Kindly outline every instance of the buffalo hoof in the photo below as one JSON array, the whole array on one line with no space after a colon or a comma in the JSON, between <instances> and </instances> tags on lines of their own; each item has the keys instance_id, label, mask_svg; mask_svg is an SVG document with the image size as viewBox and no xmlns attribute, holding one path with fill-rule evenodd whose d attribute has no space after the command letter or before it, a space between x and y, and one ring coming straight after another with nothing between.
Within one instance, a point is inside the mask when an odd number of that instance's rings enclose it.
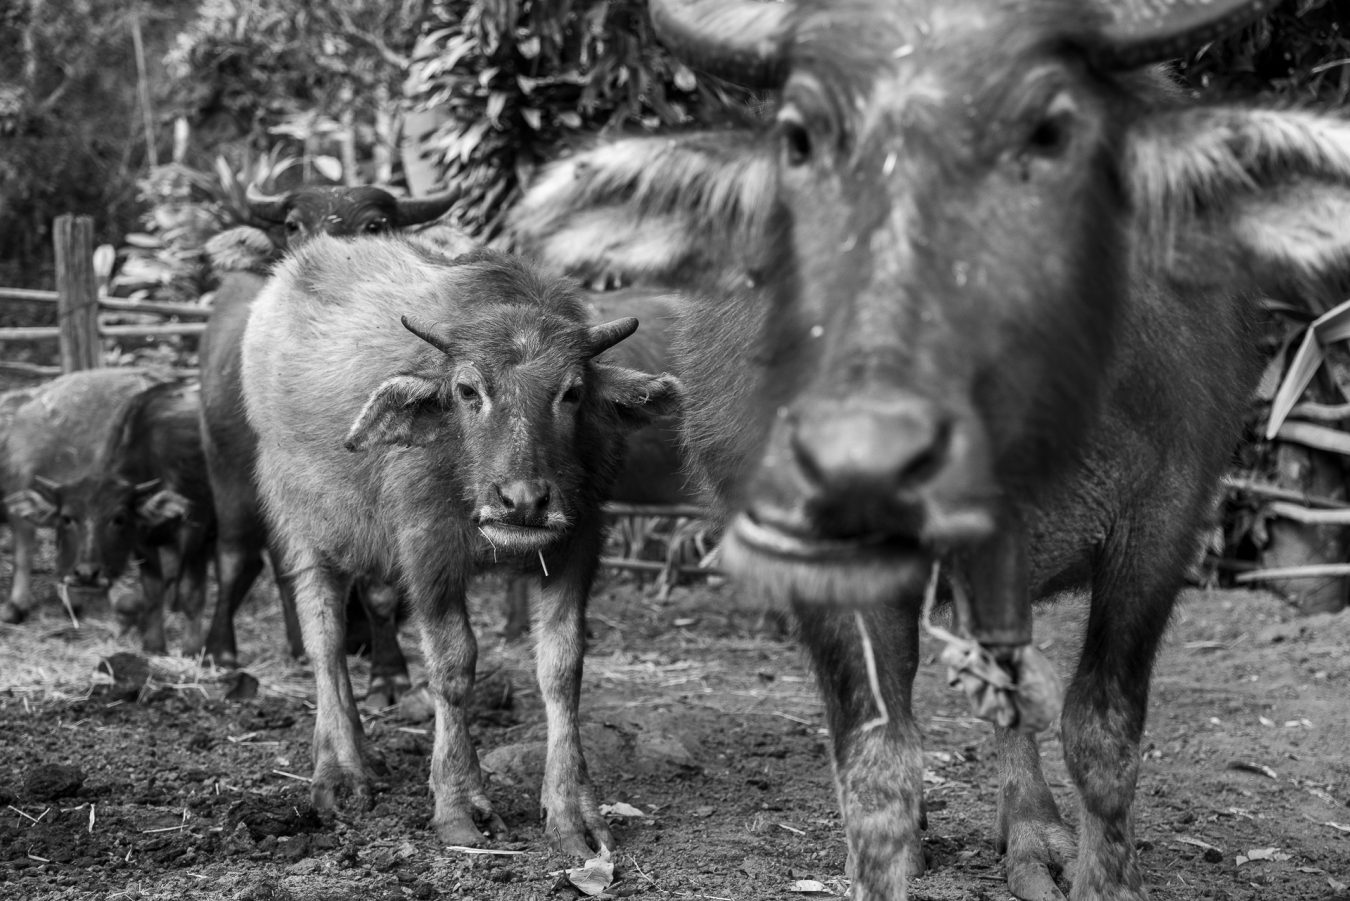
<instances>
[{"instance_id":1,"label":"buffalo hoof","mask_svg":"<svg viewBox=\"0 0 1350 901\"><path fill-rule=\"evenodd\" d=\"M388 708L397 705L402 697L408 694L411 689L411 682L406 672L378 675L372 673L366 699L367 703L380 708Z\"/></svg>"},{"instance_id":2,"label":"buffalo hoof","mask_svg":"<svg viewBox=\"0 0 1350 901\"><path fill-rule=\"evenodd\" d=\"M373 805L373 795L370 778L364 770L352 771L332 765L316 769L311 785L311 804L315 809L326 813L338 810L361 811L369 810Z\"/></svg>"},{"instance_id":3,"label":"buffalo hoof","mask_svg":"<svg viewBox=\"0 0 1350 901\"><path fill-rule=\"evenodd\" d=\"M616 845L607 823L597 810L577 811L568 818L549 816L545 828L545 834L549 847L554 850L578 858L590 858L602 848L614 849Z\"/></svg>"},{"instance_id":4,"label":"buffalo hoof","mask_svg":"<svg viewBox=\"0 0 1350 901\"><path fill-rule=\"evenodd\" d=\"M10 602L6 601L0 605L0 623L15 624L23 622L28 617L28 611Z\"/></svg>"},{"instance_id":5,"label":"buffalo hoof","mask_svg":"<svg viewBox=\"0 0 1350 901\"><path fill-rule=\"evenodd\" d=\"M1076 849L1074 834L1060 822L1023 822L1012 825L1009 831L1005 864L1009 892L1020 901L1063 901L1064 896L1056 884L1055 875L1064 872L1072 862Z\"/></svg>"},{"instance_id":6,"label":"buffalo hoof","mask_svg":"<svg viewBox=\"0 0 1350 901\"><path fill-rule=\"evenodd\" d=\"M481 806L463 807L446 816L438 818L431 823L438 839L445 845L473 847L483 844L485 840L485 832L489 838L497 840L508 840L511 834L505 824L492 808L485 804Z\"/></svg>"}]
</instances>

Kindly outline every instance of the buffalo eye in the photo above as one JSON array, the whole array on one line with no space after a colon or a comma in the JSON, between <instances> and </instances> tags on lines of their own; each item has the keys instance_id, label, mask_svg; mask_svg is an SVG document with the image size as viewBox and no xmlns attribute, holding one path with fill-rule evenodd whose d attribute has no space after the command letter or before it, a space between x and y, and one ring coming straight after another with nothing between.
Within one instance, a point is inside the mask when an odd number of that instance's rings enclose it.
<instances>
[{"instance_id":1,"label":"buffalo eye","mask_svg":"<svg viewBox=\"0 0 1350 901\"><path fill-rule=\"evenodd\" d=\"M111 520L113 526L120 529L125 525L126 520L124 516L120 513L113 516Z\"/></svg>"},{"instance_id":2,"label":"buffalo eye","mask_svg":"<svg viewBox=\"0 0 1350 901\"><path fill-rule=\"evenodd\" d=\"M579 385L571 385L562 394L560 398L561 402L567 404L576 404L580 402L581 398L581 390Z\"/></svg>"},{"instance_id":3,"label":"buffalo eye","mask_svg":"<svg viewBox=\"0 0 1350 901\"><path fill-rule=\"evenodd\" d=\"M1061 156L1071 144L1076 107L1071 97L1065 92L1060 92L1045 108L1040 118L1031 129L1026 139L1026 150L1028 154L1044 158L1053 158Z\"/></svg>"},{"instance_id":4,"label":"buffalo eye","mask_svg":"<svg viewBox=\"0 0 1350 901\"><path fill-rule=\"evenodd\" d=\"M480 395L476 388L465 382L460 382L456 384L456 392L459 398L466 403L475 404L480 401Z\"/></svg>"},{"instance_id":5,"label":"buffalo eye","mask_svg":"<svg viewBox=\"0 0 1350 901\"><path fill-rule=\"evenodd\" d=\"M285 228L288 233L295 234L301 231L301 225L296 219L288 219L285 223Z\"/></svg>"},{"instance_id":6,"label":"buffalo eye","mask_svg":"<svg viewBox=\"0 0 1350 901\"><path fill-rule=\"evenodd\" d=\"M68 514L63 514L60 518L61 524L65 527L70 527L74 525L75 521L74 517Z\"/></svg>"},{"instance_id":7,"label":"buffalo eye","mask_svg":"<svg viewBox=\"0 0 1350 901\"><path fill-rule=\"evenodd\" d=\"M788 167L800 167L811 161L813 150L812 137L801 116L796 110L789 107L780 112L778 122L784 162Z\"/></svg>"},{"instance_id":8,"label":"buffalo eye","mask_svg":"<svg viewBox=\"0 0 1350 901\"><path fill-rule=\"evenodd\" d=\"M381 233L390 230L390 224L387 218L381 217L366 223L363 230L368 233Z\"/></svg>"}]
</instances>

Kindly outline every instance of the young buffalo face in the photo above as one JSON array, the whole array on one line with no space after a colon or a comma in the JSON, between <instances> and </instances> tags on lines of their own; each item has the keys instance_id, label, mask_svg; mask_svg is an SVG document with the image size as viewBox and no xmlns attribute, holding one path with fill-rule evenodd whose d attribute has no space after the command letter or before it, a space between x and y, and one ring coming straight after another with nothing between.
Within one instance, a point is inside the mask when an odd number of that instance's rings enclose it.
<instances>
[{"instance_id":1,"label":"young buffalo face","mask_svg":"<svg viewBox=\"0 0 1350 901\"><path fill-rule=\"evenodd\" d=\"M29 488L5 498L10 517L25 519L37 526L55 528L57 559L56 572L66 590L81 600L93 600L104 596L113 580L125 570L139 530L150 529L186 515L189 501L177 492L160 488L157 480L136 485L121 479L89 478L62 484L37 476Z\"/></svg>"},{"instance_id":2,"label":"young buffalo face","mask_svg":"<svg viewBox=\"0 0 1350 901\"><path fill-rule=\"evenodd\" d=\"M610 447L619 426L633 427L676 410L679 385L670 375L652 375L592 361L593 357L634 333L638 323L633 317L588 327L520 306L492 305L467 321L432 322L409 316L402 319L407 328L441 352L427 355L418 371L389 378L371 396L347 435L346 445L351 451L374 445L440 446L454 450L445 460L456 469L473 523L493 552L522 553L537 551L564 537L576 522L579 499L603 492L613 476L612 465L599 463L616 457Z\"/></svg>"}]
</instances>

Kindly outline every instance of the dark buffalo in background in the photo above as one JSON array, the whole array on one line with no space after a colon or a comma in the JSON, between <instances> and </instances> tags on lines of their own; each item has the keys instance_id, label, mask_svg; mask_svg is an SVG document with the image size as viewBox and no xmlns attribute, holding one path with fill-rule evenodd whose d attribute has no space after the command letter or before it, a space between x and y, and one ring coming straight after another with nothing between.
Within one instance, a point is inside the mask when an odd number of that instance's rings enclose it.
<instances>
[{"instance_id":1,"label":"dark buffalo in background","mask_svg":"<svg viewBox=\"0 0 1350 901\"><path fill-rule=\"evenodd\" d=\"M621 467L608 500L637 505L691 505L703 503L704 496L685 463L680 439L678 417L663 417L629 433ZM671 369L670 348L679 297L668 291L637 287L584 294L588 316L594 322L608 321L623 316L635 316L641 325L635 334L605 353L600 360L640 371L659 372ZM529 628L528 579L515 578L508 581L505 602L506 619L502 637L509 641L523 637Z\"/></svg>"},{"instance_id":2,"label":"dark buffalo in background","mask_svg":"<svg viewBox=\"0 0 1350 901\"><path fill-rule=\"evenodd\" d=\"M744 583L792 605L824 695L856 899L905 898L907 878L922 871L922 755L910 701L924 581L937 560L971 604L961 625L1015 672L1030 646L1029 600L1084 586L1092 592L1085 643L1064 704L1061 737L1080 806L1076 838L1058 814L1032 735L1000 727L997 846L1005 852L1009 888L1019 899L1061 898L1055 879L1072 858L1072 899L1145 899L1131 819L1153 660L1260 367L1253 326L1261 293L1339 292L1350 270L1350 122L1300 110L1190 103L1146 64L1180 54L1267 9L1269 2L1116 3L1069 0L789 3L653 0L657 34L692 67L779 93L775 122L765 128L614 141L565 159L526 196L516 215L517 240L550 261L583 275L610 271L677 286L687 295L673 357L687 391L688 440L729 521L722 562Z\"/></svg>"},{"instance_id":3,"label":"dark buffalo in background","mask_svg":"<svg viewBox=\"0 0 1350 901\"><path fill-rule=\"evenodd\" d=\"M177 610L185 616L184 654L194 657L203 648L202 615L206 603L208 567L214 548L215 514L199 428L200 386L166 381L143 390L129 401L113 439L117 443L110 454L109 469L128 484L153 484L182 498L186 505L184 514L156 523L140 523L134 549L140 560L141 593L120 593L113 598L113 609L125 627L136 627L147 652L165 653L164 611Z\"/></svg>"},{"instance_id":4,"label":"dark buffalo in background","mask_svg":"<svg viewBox=\"0 0 1350 901\"><path fill-rule=\"evenodd\" d=\"M233 616L262 569L267 533L252 476L257 441L244 415L240 374L240 345L251 307L271 266L286 251L319 234L347 237L387 232L425 223L443 214L455 200L454 192L422 199L397 198L380 188L366 187L303 187L284 194L268 195L249 189L250 213L260 222L269 223L269 233L248 226L223 233L208 243L208 253L221 280L200 346L202 392L201 425L209 476L217 504L218 531L216 559L219 597L206 642L206 653L220 665L235 665L238 655ZM360 597L384 602L366 605L372 622L372 692L392 700L408 683L406 666L394 636L396 595L377 586ZM296 657L303 652L289 581L273 559L291 650ZM468 250L473 244L450 229L437 235L451 254Z\"/></svg>"},{"instance_id":5,"label":"dark buffalo in background","mask_svg":"<svg viewBox=\"0 0 1350 901\"><path fill-rule=\"evenodd\" d=\"M21 621L27 614L32 605L25 605L22 609L15 603L14 598L29 599L31 595L32 552L35 546L35 538L32 533L35 526L21 518L9 523L11 529L14 558L10 594L0 606L0 622L11 623ZM0 393L0 480L6 480L11 476L8 461L8 442L14 416L18 409L32 398L36 388L19 388ZM11 487L7 481L0 481L0 497L8 496ZM0 503L0 521L8 521L7 511L4 505ZM20 531L26 532L23 536L18 535Z\"/></svg>"},{"instance_id":6,"label":"dark buffalo in background","mask_svg":"<svg viewBox=\"0 0 1350 901\"><path fill-rule=\"evenodd\" d=\"M135 483L117 472L117 450L124 415L140 394L158 381L145 372L132 369L99 369L65 375L43 385L13 414L6 441L5 504L9 521L56 530L56 575L60 589L73 608L107 596L108 588L126 569L140 529L155 528L183 516L188 500L154 479ZM22 621L32 609L29 572L32 556L33 528L14 528L15 574L5 617L10 621Z\"/></svg>"},{"instance_id":7,"label":"dark buffalo in background","mask_svg":"<svg viewBox=\"0 0 1350 901\"><path fill-rule=\"evenodd\" d=\"M473 573L496 568L531 573L541 579L535 629L537 673L549 728L542 796L549 844L575 856L614 844L582 757L578 726L585 608L602 541L601 504L617 470L625 427L670 411L678 399L675 380L595 362L593 358L634 331L636 319L590 326L573 286L541 275L516 258L485 250L451 260L409 240L375 237L345 242L319 236L283 261L254 307L243 342L244 389L249 421L258 433L258 480L268 516L294 578L305 643L317 681L312 800L321 811L334 808L343 794L359 807L371 801L362 730L343 655L343 604L353 578L369 572L386 582L397 578L418 623L436 713L431 780L435 808L431 823L440 841L458 845L482 843L481 822L497 837L505 828L486 796L465 713L478 653L464 598Z\"/></svg>"}]
</instances>

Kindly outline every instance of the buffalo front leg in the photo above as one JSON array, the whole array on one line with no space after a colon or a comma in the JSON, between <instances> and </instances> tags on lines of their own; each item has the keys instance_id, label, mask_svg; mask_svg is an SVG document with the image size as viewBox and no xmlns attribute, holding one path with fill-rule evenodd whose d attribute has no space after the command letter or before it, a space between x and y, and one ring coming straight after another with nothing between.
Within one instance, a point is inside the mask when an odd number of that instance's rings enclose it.
<instances>
[{"instance_id":1,"label":"buffalo front leg","mask_svg":"<svg viewBox=\"0 0 1350 901\"><path fill-rule=\"evenodd\" d=\"M484 842L480 824L494 837L506 836L507 829L486 796L477 756L468 728L466 705L473 685L477 653L476 641L468 617L465 599L465 575L448 573L428 574L413 570L407 581L408 596L417 619L435 716L430 784L434 799L432 826L441 842L452 845L476 846ZM430 550L420 549L410 559L430 559Z\"/></svg>"},{"instance_id":2,"label":"buffalo front leg","mask_svg":"<svg viewBox=\"0 0 1350 901\"><path fill-rule=\"evenodd\" d=\"M616 847L607 823L600 811L582 750L579 729L579 707L585 639L585 609L599 551L595 546L585 548L569 547L549 555L548 576L543 576L534 616L536 671L547 718L547 751L540 803L545 815L545 834L550 847L573 856L586 857L603 847Z\"/></svg>"},{"instance_id":3,"label":"buffalo front leg","mask_svg":"<svg viewBox=\"0 0 1350 901\"><path fill-rule=\"evenodd\" d=\"M314 671L316 690L316 712L312 751L313 767L311 799L316 810L330 812L342 805L364 810L372 804L371 776L365 763L362 726L351 686L344 648L345 622L344 603L350 588L350 578L337 572L306 548L293 552L288 558L294 577L297 605L304 644Z\"/></svg>"},{"instance_id":4,"label":"buffalo front leg","mask_svg":"<svg viewBox=\"0 0 1350 901\"><path fill-rule=\"evenodd\" d=\"M1013 729L995 728L1000 786L995 843L997 850L1004 854L1009 893L1022 901L1062 901L1063 896L1055 882L1055 875L1064 871L1074 856L1075 840L1072 831L1064 825L1043 774L1036 738Z\"/></svg>"},{"instance_id":5,"label":"buffalo front leg","mask_svg":"<svg viewBox=\"0 0 1350 901\"><path fill-rule=\"evenodd\" d=\"M20 517L10 516L14 557L13 570L9 598L0 608L0 622L11 623L22 622L29 615L32 605L32 577L33 555L36 539L36 527L30 522Z\"/></svg>"},{"instance_id":6,"label":"buffalo front leg","mask_svg":"<svg viewBox=\"0 0 1350 901\"><path fill-rule=\"evenodd\" d=\"M924 825L922 802L922 740L911 709L912 685L918 662L917 606L884 605L853 613L800 602L793 606L823 694L831 737L836 782L849 848L849 862L855 901L893 901L905 898L907 880L924 872L920 832Z\"/></svg>"},{"instance_id":7,"label":"buffalo front leg","mask_svg":"<svg viewBox=\"0 0 1350 901\"><path fill-rule=\"evenodd\" d=\"M1150 677L1158 645L1171 613L1185 557L1169 568L1167 552L1150 555L1135 547L1130 553L1131 560L1148 561L1150 579L1129 565L1107 566L1095 577L1085 643L1075 676L1067 694L1062 724L1066 763L1080 798L1079 844L1071 894L1072 901L1144 901L1147 897L1135 848L1131 811L1139 769L1140 743L1146 719ZM1175 540L1170 547L1186 550L1188 543Z\"/></svg>"}]
</instances>

